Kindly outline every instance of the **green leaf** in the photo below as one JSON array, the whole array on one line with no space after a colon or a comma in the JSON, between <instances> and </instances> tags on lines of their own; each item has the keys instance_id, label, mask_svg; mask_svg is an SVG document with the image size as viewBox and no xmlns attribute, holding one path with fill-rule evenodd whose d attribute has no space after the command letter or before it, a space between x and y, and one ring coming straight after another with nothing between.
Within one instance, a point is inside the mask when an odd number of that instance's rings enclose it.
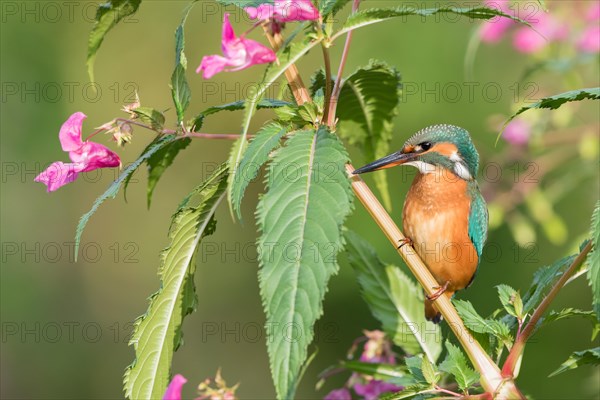
<instances>
[{"instance_id":1,"label":"green leaf","mask_svg":"<svg viewBox=\"0 0 600 400\"><path fill-rule=\"evenodd\" d=\"M175 32L175 45L176 49L175 64L175 68L172 74L171 81L171 90L173 101L175 106L178 119L178 124L181 124L184 118L185 111L189 105L191 97L191 91L185 75L187 67L187 60L184 51L185 43L184 26L189 13L196 1L192 1L186 8L181 22Z\"/></svg>"},{"instance_id":2,"label":"green leaf","mask_svg":"<svg viewBox=\"0 0 600 400\"><path fill-rule=\"evenodd\" d=\"M360 11L349 16L342 29L333 36L332 40L350 31L366 26L389 20L393 18L405 16L420 16L425 17L434 15L440 13L450 13L459 15L474 19L488 20L498 16L505 17L524 24L530 26L528 22L505 13L495 8L490 8L482 6L468 8L452 7L439 7L426 9L422 9L408 6L382 9L373 8Z\"/></svg>"},{"instance_id":3,"label":"green leaf","mask_svg":"<svg viewBox=\"0 0 600 400\"><path fill-rule=\"evenodd\" d=\"M545 266L540 268L535 272L532 284L528 291L523 296L523 312L528 314L536 308L540 303L549 289L564 272L573 261L577 255L573 255L559 260L549 266Z\"/></svg>"},{"instance_id":4,"label":"green leaf","mask_svg":"<svg viewBox=\"0 0 600 400\"><path fill-rule=\"evenodd\" d=\"M380 400L400 400L412 398L422 399L425 398L430 398L428 397L421 397L420 395L431 393L436 393L430 385L422 384L415 384L417 385L412 385L405 388L401 391L389 395L383 394L381 395Z\"/></svg>"},{"instance_id":5,"label":"green leaf","mask_svg":"<svg viewBox=\"0 0 600 400\"><path fill-rule=\"evenodd\" d=\"M436 385L439 380L440 380L441 376L437 369L435 365L431 363L427 357L423 357L422 360L421 370L426 381L431 385Z\"/></svg>"},{"instance_id":6,"label":"green leaf","mask_svg":"<svg viewBox=\"0 0 600 400\"><path fill-rule=\"evenodd\" d=\"M448 353L444 361L439 366L440 370L444 371L453 375L460 389L464 391L475 383L479 381L479 374L468 365L465 357L461 350L456 346L447 341L446 346Z\"/></svg>"},{"instance_id":7,"label":"green leaf","mask_svg":"<svg viewBox=\"0 0 600 400\"><path fill-rule=\"evenodd\" d=\"M219 3L225 5L234 5L240 8L251 7L256 7L262 4L273 4L275 0L215 0Z\"/></svg>"},{"instance_id":8,"label":"green leaf","mask_svg":"<svg viewBox=\"0 0 600 400\"><path fill-rule=\"evenodd\" d=\"M422 369L423 363L423 356L416 356L412 357L405 357L405 363L409 371L414 379L419 383L426 384L428 380L426 380Z\"/></svg>"},{"instance_id":9,"label":"green leaf","mask_svg":"<svg viewBox=\"0 0 600 400\"><path fill-rule=\"evenodd\" d=\"M181 64L177 64L171 78L171 91L177 114L178 121L179 125L183 120L185 111L189 105L191 97L191 93L188 82L185 77L185 68Z\"/></svg>"},{"instance_id":10,"label":"green leaf","mask_svg":"<svg viewBox=\"0 0 600 400\"><path fill-rule=\"evenodd\" d=\"M523 303L520 294L516 290L511 287L507 285L502 284L495 287L498 291L500 301L507 312L511 315L522 320L524 318L523 309Z\"/></svg>"},{"instance_id":11,"label":"green leaf","mask_svg":"<svg viewBox=\"0 0 600 400\"><path fill-rule=\"evenodd\" d=\"M404 366L396 365L373 363L354 361L341 361L339 365L342 368L361 374L370 376L375 379L387 381L399 385L403 385L403 386L414 383L414 379L409 375L407 370Z\"/></svg>"},{"instance_id":12,"label":"green leaf","mask_svg":"<svg viewBox=\"0 0 600 400\"><path fill-rule=\"evenodd\" d=\"M475 332L481 333L490 334L496 337L508 347L510 347L512 340L509 327L504 322L492 319L486 319L480 316L475 310L473 306L469 301L459 300L454 300L453 302L466 327Z\"/></svg>"},{"instance_id":13,"label":"green leaf","mask_svg":"<svg viewBox=\"0 0 600 400\"><path fill-rule=\"evenodd\" d=\"M106 34L118 23L125 18L135 13L140 5L141 0L108 0L98 6L95 18L95 23L89 36L88 41L87 66L90 81L94 82L94 65L96 54L103 41Z\"/></svg>"},{"instance_id":14,"label":"green leaf","mask_svg":"<svg viewBox=\"0 0 600 400\"><path fill-rule=\"evenodd\" d=\"M422 289L396 266L384 264L378 257L371 245L355 233L348 230L345 235L347 244L346 248L349 262L355 271L364 297L374 316L381 321L384 330L394 343L410 354L416 354L423 351L431 362L435 363L441 352L441 331L439 326L426 320L423 311L423 299Z\"/></svg>"},{"instance_id":15,"label":"green leaf","mask_svg":"<svg viewBox=\"0 0 600 400\"><path fill-rule=\"evenodd\" d=\"M254 139L249 143L248 148L243 157L239 165L240 172L235 174L235 179L232 189L233 207L236 212L239 219L241 219L241 209L240 205L246 189L250 182L256 178L260 169L267 161L271 152L279 147L281 138L287 133L287 127L277 123L270 123L258 131Z\"/></svg>"},{"instance_id":16,"label":"green leaf","mask_svg":"<svg viewBox=\"0 0 600 400\"><path fill-rule=\"evenodd\" d=\"M198 131L203 124L205 117L223 111L236 111L245 109L246 101L242 100L217 106L210 107L202 112L191 121L191 131ZM278 108L291 105L291 103L275 99L261 99L257 105L257 109L274 108Z\"/></svg>"},{"instance_id":17,"label":"green leaf","mask_svg":"<svg viewBox=\"0 0 600 400\"><path fill-rule=\"evenodd\" d=\"M235 175L244 152L246 148L247 135L249 130L251 120L262 97L269 87L277 81L291 65L295 63L310 50L321 42L324 39L320 38L319 39L306 41L299 43L292 43L278 52L278 64L271 64L267 70L265 76L260 84L253 87L253 90L246 102L245 111L242 127L241 140L243 143L236 147L236 152L231 154L229 160L231 173L228 188L228 201L230 209L233 211L233 202L232 193L233 183L236 179Z\"/></svg>"},{"instance_id":18,"label":"green leaf","mask_svg":"<svg viewBox=\"0 0 600 400\"><path fill-rule=\"evenodd\" d=\"M147 204L150 209L152 196L155 188L159 180L168 167L171 166L175 158L181 150L185 149L191 142L191 138L184 138L175 141L165 146L154 154L146 161L148 168Z\"/></svg>"},{"instance_id":19,"label":"green leaf","mask_svg":"<svg viewBox=\"0 0 600 400\"><path fill-rule=\"evenodd\" d=\"M195 295L193 281L195 267L192 260L202 238L214 231L214 212L225 196L227 169L222 165L214 174L192 192L174 214L169 233L170 245L162 251L159 272L162 287L151 297L148 311L136 321L132 338L129 343L135 348L136 359L126 370L124 378L125 395L130 399L147 399L162 398L169 382L171 364L174 351L179 347L182 341L182 328L183 318L193 310L195 305ZM197 199L196 204L190 203Z\"/></svg>"},{"instance_id":20,"label":"green leaf","mask_svg":"<svg viewBox=\"0 0 600 400\"><path fill-rule=\"evenodd\" d=\"M97 198L88 212L81 217L76 230L75 241L75 247L74 251L76 260L82 234L85 227L90 218L97 210L102 203L109 198L115 198L122 183L129 178L130 175L145 161L164 146L178 139L175 135L165 135L158 140L151 146L135 161L124 169L117 179L113 182L103 194Z\"/></svg>"},{"instance_id":21,"label":"green leaf","mask_svg":"<svg viewBox=\"0 0 600 400\"><path fill-rule=\"evenodd\" d=\"M334 15L346 5L351 0L320 0L318 3L320 15L324 17L330 14Z\"/></svg>"},{"instance_id":22,"label":"green leaf","mask_svg":"<svg viewBox=\"0 0 600 400\"><path fill-rule=\"evenodd\" d=\"M587 276L589 283L592 288L593 298L593 308L596 313L598 320L600 320L600 201L598 201L592 216L591 229L592 250L588 255L586 261L588 268L588 272Z\"/></svg>"},{"instance_id":23,"label":"green leaf","mask_svg":"<svg viewBox=\"0 0 600 400\"><path fill-rule=\"evenodd\" d=\"M351 210L352 194L345 168L348 158L346 151L337 138L323 127L316 131L297 131L274 155L268 171L268 191L261 197L256 213L261 234L258 242L260 291L267 317L268 335L267 344L272 374L278 398L283 399L293 398L298 381L298 375L307 354L307 346L312 342L314 322L322 315L322 303L330 277L338 271L337 256L343 245L341 230L345 219Z\"/></svg>"},{"instance_id":24,"label":"green leaf","mask_svg":"<svg viewBox=\"0 0 600 400\"><path fill-rule=\"evenodd\" d=\"M568 370L574 369L582 365L600 365L600 347L596 347L596 348L575 352L556 370L549 375L550 378L557 375Z\"/></svg>"},{"instance_id":25,"label":"green leaf","mask_svg":"<svg viewBox=\"0 0 600 400\"><path fill-rule=\"evenodd\" d=\"M598 320L594 311L585 311L577 309L571 308L566 308L557 312L553 310L545 317L541 319L538 323L537 330L540 327L559 320L564 319L575 317L582 317L587 319L591 322L594 329L596 332L599 328L598 324L599 324Z\"/></svg>"},{"instance_id":26,"label":"green leaf","mask_svg":"<svg viewBox=\"0 0 600 400\"><path fill-rule=\"evenodd\" d=\"M143 123L148 124L156 131L162 131L165 121L165 116L160 112L152 108L146 107L139 107L132 110L133 113L135 113L136 117L140 119Z\"/></svg>"},{"instance_id":27,"label":"green leaf","mask_svg":"<svg viewBox=\"0 0 600 400\"><path fill-rule=\"evenodd\" d=\"M341 137L347 139L350 143L358 146L365 156L367 162L371 162L389 154L390 143L392 139L393 121L397 114L401 93L401 77L397 70L384 63L372 60L369 65L356 71L345 80L340 94L337 115L341 123L339 131ZM386 170L373 175L386 209L391 210L392 204L388 189ZM359 135L355 125L359 126L364 134Z\"/></svg>"},{"instance_id":28,"label":"green leaf","mask_svg":"<svg viewBox=\"0 0 600 400\"><path fill-rule=\"evenodd\" d=\"M570 102L581 101L587 99L596 100L600 99L600 87L595 88L590 88L575 90L548 97L541 99L540 101L533 104L522 107L505 122L502 130L499 134L497 139L499 139L507 125L515 118L519 115L531 109L549 109L553 110L559 108L566 103Z\"/></svg>"}]
</instances>

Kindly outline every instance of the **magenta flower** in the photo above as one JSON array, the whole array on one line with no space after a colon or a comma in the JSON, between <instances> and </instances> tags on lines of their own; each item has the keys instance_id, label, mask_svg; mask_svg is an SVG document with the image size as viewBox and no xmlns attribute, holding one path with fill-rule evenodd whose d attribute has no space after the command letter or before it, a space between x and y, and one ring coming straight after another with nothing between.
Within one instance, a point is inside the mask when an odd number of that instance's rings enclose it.
<instances>
[{"instance_id":1,"label":"magenta flower","mask_svg":"<svg viewBox=\"0 0 600 400\"><path fill-rule=\"evenodd\" d=\"M248 15L252 19L267 20L271 19L279 23L295 21L318 20L320 16L318 11L310 0L274 0L274 4L262 4L257 7L248 7L244 8Z\"/></svg>"},{"instance_id":2,"label":"magenta flower","mask_svg":"<svg viewBox=\"0 0 600 400\"><path fill-rule=\"evenodd\" d=\"M479 33L482 41L484 42L493 43L500 41L506 32L514 23L514 21L505 17L497 17L487 21L483 24ZM493 1L485 1L485 6L495 8L507 14L512 14L511 10L509 9L508 0L497 0Z\"/></svg>"},{"instance_id":3,"label":"magenta flower","mask_svg":"<svg viewBox=\"0 0 600 400\"><path fill-rule=\"evenodd\" d=\"M568 28L565 23L561 23L550 15L542 12L537 15L533 16L529 22L536 31L528 27L522 27L517 30L513 39L513 44L516 49L523 53L534 53L539 51L546 47L550 42L564 40L568 35Z\"/></svg>"},{"instance_id":4,"label":"magenta flower","mask_svg":"<svg viewBox=\"0 0 600 400\"><path fill-rule=\"evenodd\" d=\"M515 145L524 145L528 143L530 138L531 132L531 124L522 119L515 119L508 124L505 128L502 137L509 143Z\"/></svg>"},{"instance_id":5,"label":"magenta flower","mask_svg":"<svg viewBox=\"0 0 600 400\"><path fill-rule=\"evenodd\" d=\"M363 396L364 400L377 400L381 394L389 392L397 392L403 390L404 388L391 383L386 382L378 380L373 379L364 384L356 383L354 386L354 390L358 395Z\"/></svg>"},{"instance_id":6,"label":"magenta flower","mask_svg":"<svg viewBox=\"0 0 600 400\"><path fill-rule=\"evenodd\" d=\"M198 69L197 67L196 73L203 71L203 75L204 79L209 79L216 74L222 71L227 67L231 67L226 71L236 71L244 69L254 65L275 62L276 56L272 50L261 44L253 40L247 39L242 36L237 38L229 20L229 14L225 14L224 17L222 35L222 50L225 57L217 55L204 56Z\"/></svg>"},{"instance_id":7,"label":"magenta flower","mask_svg":"<svg viewBox=\"0 0 600 400\"><path fill-rule=\"evenodd\" d=\"M600 52L600 26L596 25L597 26L591 26L585 29L582 33L577 43L577 47L580 51L588 53L596 53Z\"/></svg>"},{"instance_id":8,"label":"magenta flower","mask_svg":"<svg viewBox=\"0 0 600 400\"><path fill-rule=\"evenodd\" d=\"M333 390L326 395L324 399L325 400L352 400L352 397L350 392L346 387L338 389Z\"/></svg>"},{"instance_id":9,"label":"magenta flower","mask_svg":"<svg viewBox=\"0 0 600 400\"><path fill-rule=\"evenodd\" d=\"M187 382L186 378L179 374L178 374L173 377L163 397L163 400L181 400L181 396L182 386Z\"/></svg>"},{"instance_id":10,"label":"magenta flower","mask_svg":"<svg viewBox=\"0 0 600 400\"><path fill-rule=\"evenodd\" d=\"M113 167L117 167L122 164L118 155L102 145L94 142L82 141L82 125L86 115L78 111L69 117L69 118L62 126L59 133L59 138L63 151L68 152L72 163L55 162L35 178L34 181L44 183L47 187L47 191L51 192L75 180L80 172L86 172L101 168Z\"/></svg>"}]
</instances>

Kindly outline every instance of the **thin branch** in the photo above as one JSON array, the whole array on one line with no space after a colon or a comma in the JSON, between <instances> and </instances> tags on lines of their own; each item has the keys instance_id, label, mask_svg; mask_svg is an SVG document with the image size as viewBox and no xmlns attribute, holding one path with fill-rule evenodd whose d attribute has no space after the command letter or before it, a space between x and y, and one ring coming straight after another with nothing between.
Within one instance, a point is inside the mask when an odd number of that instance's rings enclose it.
<instances>
[{"instance_id":1,"label":"thin branch","mask_svg":"<svg viewBox=\"0 0 600 400\"><path fill-rule=\"evenodd\" d=\"M331 73L331 63L329 49L326 44L322 42L322 49L325 67L325 93L324 97L325 99L323 108L324 110L322 121L328 121L328 117L330 110L331 96L332 92L331 81L332 78Z\"/></svg>"},{"instance_id":2,"label":"thin branch","mask_svg":"<svg viewBox=\"0 0 600 400\"><path fill-rule=\"evenodd\" d=\"M435 302L436 308L440 311L444 318L466 352L476 370L481 374L481 386L488 392L494 394L494 398L501 399L525 399L511 379L506 379L502 376L499 368L468 331L453 305L447 296L440 296ZM391 243L397 250L428 295L433 295L439 284L414 250L408 246L403 246L398 249L398 245L405 237L369 188L360 177L352 174L354 167L348 163L346 169L350 177L353 190L358 198L387 237Z\"/></svg>"},{"instance_id":3,"label":"thin branch","mask_svg":"<svg viewBox=\"0 0 600 400\"><path fill-rule=\"evenodd\" d=\"M584 248L561 277L552 288L548 294L535 310L524 329L518 336L502 368L502 375L506 377L513 377L516 368L521 358L527 341L531 336L538 322L558 293L578 268L582 265L592 248L592 243L590 240Z\"/></svg>"},{"instance_id":4,"label":"thin branch","mask_svg":"<svg viewBox=\"0 0 600 400\"><path fill-rule=\"evenodd\" d=\"M285 74L297 103L300 105L312 101L310 95L304 84L302 79L296 66L293 64L286 69ZM270 30L266 24L263 24L263 29L268 40L272 48L277 52L283 44L283 39L280 33L271 34Z\"/></svg>"},{"instance_id":5,"label":"thin branch","mask_svg":"<svg viewBox=\"0 0 600 400\"><path fill-rule=\"evenodd\" d=\"M349 51L350 46L352 39L353 31L349 31L347 34L346 40L342 54L338 71L332 94L330 100L330 104L328 112L328 117L326 121L326 124L331 127L335 124L335 119L338 99L341 92L342 86L342 78ZM352 8L352 13L357 12L360 4L360 0L354 0Z\"/></svg>"}]
</instances>

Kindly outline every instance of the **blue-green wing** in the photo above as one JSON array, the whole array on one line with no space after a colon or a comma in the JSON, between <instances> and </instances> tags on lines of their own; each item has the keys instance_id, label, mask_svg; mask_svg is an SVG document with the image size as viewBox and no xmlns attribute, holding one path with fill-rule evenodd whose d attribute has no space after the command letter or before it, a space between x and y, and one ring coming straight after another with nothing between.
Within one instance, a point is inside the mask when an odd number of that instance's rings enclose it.
<instances>
[{"instance_id":1,"label":"blue-green wing","mask_svg":"<svg viewBox=\"0 0 600 400\"><path fill-rule=\"evenodd\" d=\"M468 231L469 236L477 252L479 259L481 259L481 256L485 242L487 238L488 224L488 212L486 204L479 190L477 183L474 182L469 185L470 194L472 199L470 209Z\"/></svg>"}]
</instances>

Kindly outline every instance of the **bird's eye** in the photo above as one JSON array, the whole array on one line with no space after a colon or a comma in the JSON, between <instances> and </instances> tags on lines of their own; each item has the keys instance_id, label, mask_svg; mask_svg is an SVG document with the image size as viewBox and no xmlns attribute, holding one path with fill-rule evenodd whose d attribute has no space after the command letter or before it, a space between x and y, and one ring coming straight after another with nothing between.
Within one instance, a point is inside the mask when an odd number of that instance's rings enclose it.
<instances>
[{"instance_id":1,"label":"bird's eye","mask_svg":"<svg viewBox=\"0 0 600 400\"><path fill-rule=\"evenodd\" d=\"M421 147L422 151L426 151L430 149L432 146L431 142L424 142L419 145Z\"/></svg>"}]
</instances>

